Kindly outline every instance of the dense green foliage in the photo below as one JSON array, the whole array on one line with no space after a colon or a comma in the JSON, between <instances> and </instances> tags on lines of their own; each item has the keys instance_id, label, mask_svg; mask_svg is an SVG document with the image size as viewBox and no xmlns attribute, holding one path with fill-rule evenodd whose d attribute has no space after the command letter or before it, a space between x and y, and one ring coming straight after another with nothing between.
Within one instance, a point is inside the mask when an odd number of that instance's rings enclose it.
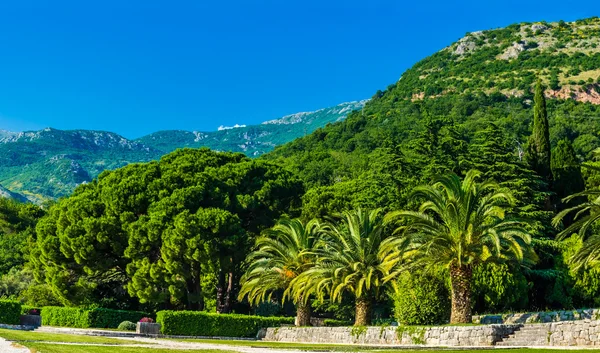
<instances>
[{"instance_id":1,"label":"dense green foliage","mask_svg":"<svg viewBox=\"0 0 600 353\"><path fill-rule=\"evenodd\" d=\"M21 312L21 305L19 302L7 300L0 299L0 323L14 325L19 324Z\"/></svg>"},{"instance_id":2,"label":"dense green foliage","mask_svg":"<svg viewBox=\"0 0 600 353\"><path fill-rule=\"evenodd\" d=\"M313 266L300 274L290 282L290 291L294 299L308 301L309 296L314 295L322 301L325 296L338 303L342 301L344 294L350 295L354 298L356 306L355 326L361 326L371 323L371 312L373 300L379 297L384 289L385 277L393 271L399 260L397 249L388 250L385 246L386 233L384 232L383 215L381 209L366 211L359 209L346 212L336 221L328 221L321 226L321 237L313 252L315 259Z\"/></svg>"},{"instance_id":3,"label":"dense green foliage","mask_svg":"<svg viewBox=\"0 0 600 353\"><path fill-rule=\"evenodd\" d=\"M251 316L232 314L214 314L202 312L184 311L159 311L157 314L157 323L161 324L161 333L168 335L203 336L224 337L255 337L261 328L272 327L278 327L284 324L293 324L294 318L269 317Z\"/></svg>"},{"instance_id":4,"label":"dense green foliage","mask_svg":"<svg viewBox=\"0 0 600 353\"><path fill-rule=\"evenodd\" d=\"M552 180L551 161L551 152L549 128L546 104L543 88L540 81L538 81L535 88L534 103L533 114L534 112L532 133L529 138L527 158L532 170L536 172L541 178L550 184Z\"/></svg>"},{"instance_id":5,"label":"dense green foliage","mask_svg":"<svg viewBox=\"0 0 600 353\"><path fill-rule=\"evenodd\" d=\"M327 327L336 327L351 326L353 322L349 321L332 319L326 319L323 321L323 325Z\"/></svg>"},{"instance_id":6,"label":"dense green foliage","mask_svg":"<svg viewBox=\"0 0 600 353\"><path fill-rule=\"evenodd\" d=\"M226 312L260 312L268 316L285 310L281 306L291 297L306 320L310 315L310 302L316 314L352 320L358 325L389 318L392 301L388 296L390 287L411 295L396 295L398 320L408 323L441 322L451 294L453 322L468 322L471 312L559 309L596 305L600 287L599 202L600 164L596 151L600 146L600 109L597 98L600 55L592 46L600 34L600 21L594 18L566 24L523 24L472 34L407 70L399 81L374 95L361 111L351 112L346 120L326 125L253 161L240 154L185 149L173 152L158 161L128 165L92 180L82 172L67 188L83 182L72 195L42 209L9 202L0 205L0 214L6 218L0 243L0 256L7 264L0 276L0 292L33 305L57 301L64 305L152 311L178 309ZM90 160L77 155L84 146L55 130L48 130L22 143L28 146L20 161L54 177L68 166L78 169ZM233 320L224 324L215 316L168 313L177 330L185 330L181 320L192 319L195 327L225 334L254 335L259 324L244 320L242 332L230 332ZM35 144L45 144L44 134L62 142L74 152L41 167L34 157ZM195 146L211 139L200 133L164 133L148 139L159 148L172 148L180 143ZM79 137L98 138L96 154L117 164L126 162L117 156L128 141L81 133ZM242 130L223 130L219 136L228 137L287 128L281 122ZM130 156L151 159L155 150L128 144ZM63 321L90 321L87 310L65 313ZM448 288L434 281L419 283L433 272L446 276ZM27 173L15 176L14 183L22 183ZM303 125L288 124L291 134ZM247 143L246 152L259 147ZM22 164L10 165L15 172Z\"/></svg>"},{"instance_id":7,"label":"dense green foliage","mask_svg":"<svg viewBox=\"0 0 600 353\"><path fill-rule=\"evenodd\" d=\"M82 328L90 328L89 317L88 315L89 311L81 308L50 307L43 307L42 325L65 327Z\"/></svg>"},{"instance_id":8,"label":"dense green foliage","mask_svg":"<svg viewBox=\"0 0 600 353\"><path fill-rule=\"evenodd\" d=\"M105 309L101 308L90 309L78 308L56 307L45 307L41 309L43 310L42 321L43 325L67 327L80 328L118 328L120 323L124 321L131 321L136 322L149 315L148 313L131 311Z\"/></svg>"},{"instance_id":9,"label":"dense green foliage","mask_svg":"<svg viewBox=\"0 0 600 353\"><path fill-rule=\"evenodd\" d=\"M124 321L120 323L117 328L120 330L127 331L135 331L136 329L136 323L129 321Z\"/></svg>"},{"instance_id":10,"label":"dense green foliage","mask_svg":"<svg viewBox=\"0 0 600 353\"><path fill-rule=\"evenodd\" d=\"M37 247L31 250L38 280L44 280L65 304L109 303L116 308L131 308L119 306L129 302L129 296L137 297L141 303L160 305L168 303L182 307L203 309L206 297L217 297L217 310L229 311L236 295L231 284L239 279L239 268L256 234L273 223L283 213L294 212L302 187L300 181L284 170L267 162L251 160L241 154L217 153L204 149L175 151L156 162L131 165L112 172L105 172L93 183L80 186L70 198L59 201L37 225Z\"/></svg>"},{"instance_id":11,"label":"dense green foliage","mask_svg":"<svg viewBox=\"0 0 600 353\"><path fill-rule=\"evenodd\" d=\"M442 279L437 276L430 274L421 275L405 273L395 282L393 295L394 305L394 315L397 322L402 325L434 325L447 323L450 312L450 308L449 293Z\"/></svg>"},{"instance_id":12,"label":"dense green foliage","mask_svg":"<svg viewBox=\"0 0 600 353\"><path fill-rule=\"evenodd\" d=\"M250 303L258 305L266 300L270 300L274 291L283 291L285 299L289 294L290 284L295 278L314 265L315 258L313 254L320 226L316 220L304 223L300 220L284 218L278 222L276 226L263 232L263 235L257 238L254 251L249 254L246 259L248 266L240 281L242 285L239 295L239 299L246 297ZM298 320L296 325L303 326L310 325L310 306L301 298L297 298L298 306L297 314Z\"/></svg>"}]
</instances>

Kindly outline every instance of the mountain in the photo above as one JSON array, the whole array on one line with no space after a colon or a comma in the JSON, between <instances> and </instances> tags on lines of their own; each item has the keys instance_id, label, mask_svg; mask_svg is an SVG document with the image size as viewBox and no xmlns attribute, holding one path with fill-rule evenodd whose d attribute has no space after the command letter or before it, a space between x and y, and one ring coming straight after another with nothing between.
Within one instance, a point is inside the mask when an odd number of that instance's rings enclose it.
<instances>
[{"instance_id":1,"label":"mountain","mask_svg":"<svg viewBox=\"0 0 600 353\"><path fill-rule=\"evenodd\" d=\"M339 211L346 207L401 209L406 205L411 190L417 185L428 182L437 174L450 171L462 174L468 165L483 131L494 126L498 128L499 138L516 162L522 164L528 137L531 133L533 89L538 77L545 86L549 116L551 145L556 146L559 140L569 140L580 161L594 161L594 150L600 146L600 21L597 17L574 22L538 23L519 23L505 28L473 32L419 62L402 74L399 80L376 93L360 112L351 113L344 121L318 129L313 133L276 148L261 158L277 162L296 172L305 182L307 189L304 208L306 218Z\"/></svg>"},{"instance_id":2,"label":"mountain","mask_svg":"<svg viewBox=\"0 0 600 353\"><path fill-rule=\"evenodd\" d=\"M0 196L18 199L26 199L38 203L68 195L76 186L90 181L104 170L119 168L130 163L145 162L158 159L163 155L178 148L189 147L208 147L216 150L242 152L250 156L257 156L269 151L276 146L290 141L297 137L307 134L330 123L342 120L352 111L363 107L366 101L341 103L336 106L315 111L289 115L276 120L267 121L262 124L230 128L224 127L212 132L162 131L134 140L130 140L112 132L81 130L66 131L48 128L39 131L15 132L0 130L0 185L5 186L0 191Z\"/></svg>"},{"instance_id":3,"label":"mountain","mask_svg":"<svg viewBox=\"0 0 600 353\"><path fill-rule=\"evenodd\" d=\"M29 200L25 197L17 193L12 192L4 187L0 186L0 198L3 198L15 200L21 202L26 202Z\"/></svg>"},{"instance_id":4,"label":"mountain","mask_svg":"<svg viewBox=\"0 0 600 353\"><path fill-rule=\"evenodd\" d=\"M600 81L600 19L595 17L569 23L562 21L554 23L543 22L514 24L504 28L470 33L456 42L418 63L404 73L398 82L388 89L394 91L394 96L413 99L420 99L452 93L465 93L483 91L487 93L498 92L507 96L523 96L539 76L548 87L547 96L559 98L572 98L579 101L600 104L600 96L598 88Z\"/></svg>"},{"instance_id":5,"label":"mountain","mask_svg":"<svg viewBox=\"0 0 600 353\"><path fill-rule=\"evenodd\" d=\"M182 147L200 147L205 146L215 150L224 151L242 152L250 156L258 156L270 151L275 147L312 132L319 127L342 120L352 111L361 109L368 100L343 103L336 106L311 112L304 112L288 115L278 119L266 121L259 125L228 127L220 127L218 131L209 132L187 131L160 131L143 137L135 141L164 152L169 152Z\"/></svg>"}]
</instances>

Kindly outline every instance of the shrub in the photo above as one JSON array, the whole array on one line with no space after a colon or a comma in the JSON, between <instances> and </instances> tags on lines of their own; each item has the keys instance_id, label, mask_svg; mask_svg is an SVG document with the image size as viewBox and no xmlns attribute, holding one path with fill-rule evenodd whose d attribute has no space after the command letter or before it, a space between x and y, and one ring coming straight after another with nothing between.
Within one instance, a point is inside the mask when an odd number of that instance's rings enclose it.
<instances>
[{"instance_id":1,"label":"shrub","mask_svg":"<svg viewBox=\"0 0 600 353\"><path fill-rule=\"evenodd\" d=\"M218 314L202 312L188 311L161 311L157 313L157 322L161 324L161 330L163 334L170 335L205 336L236 337L254 337L258 333L259 329L269 327L278 327L285 324L293 324L295 318L283 317L267 317L251 316L235 314Z\"/></svg>"},{"instance_id":2,"label":"shrub","mask_svg":"<svg viewBox=\"0 0 600 353\"><path fill-rule=\"evenodd\" d=\"M352 326L352 321L339 320L333 319L325 319L323 322L324 326L329 327L335 327Z\"/></svg>"},{"instance_id":3,"label":"shrub","mask_svg":"<svg viewBox=\"0 0 600 353\"><path fill-rule=\"evenodd\" d=\"M42 325L71 327L78 328L118 328L119 324L125 321L137 322L142 318L149 315L147 313L141 312L120 310L104 309L103 308L89 309L58 307L43 307Z\"/></svg>"},{"instance_id":4,"label":"shrub","mask_svg":"<svg viewBox=\"0 0 600 353\"><path fill-rule=\"evenodd\" d=\"M0 300L0 323L14 325L19 324L20 320L21 310L21 305L19 302L7 300Z\"/></svg>"},{"instance_id":5,"label":"shrub","mask_svg":"<svg viewBox=\"0 0 600 353\"><path fill-rule=\"evenodd\" d=\"M154 319L147 317L143 317L143 318L139 320L139 322L146 323L154 323L155 321Z\"/></svg>"},{"instance_id":6,"label":"shrub","mask_svg":"<svg viewBox=\"0 0 600 353\"><path fill-rule=\"evenodd\" d=\"M135 331L136 329L136 324L130 321L123 321L118 325L118 329L120 330L127 331Z\"/></svg>"},{"instance_id":7,"label":"shrub","mask_svg":"<svg viewBox=\"0 0 600 353\"><path fill-rule=\"evenodd\" d=\"M395 317L399 324L406 325L427 325L442 324L448 321L450 314L449 292L441 279L435 276L429 275L418 275L405 274L397 280L393 297L395 309Z\"/></svg>"},{"instance_id":8,"label":"shrub","mask_svg":"<svg viewBox=\"0 0 600 353\"><path fill-rule=\"evenodd\" d=\"M484 264L475 268L473 272L472 295L474 308L476 313L502 312L520 310L527 308L529 288L528 281L522 273L519 268L512 268L505 264Z\"/></svg>"}]
</instances>

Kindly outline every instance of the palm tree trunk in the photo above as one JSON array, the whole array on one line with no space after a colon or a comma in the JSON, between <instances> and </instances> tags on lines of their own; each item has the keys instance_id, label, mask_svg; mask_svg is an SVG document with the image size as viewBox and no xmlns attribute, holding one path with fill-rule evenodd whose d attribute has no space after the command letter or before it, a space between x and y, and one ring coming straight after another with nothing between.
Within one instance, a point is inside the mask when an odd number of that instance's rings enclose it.
<instances>
[{"instance_id":1,"label":"palm tree trunk","mask_svg":"<svg viewBox=\"0 0 600 353\"><path fill-rule=\"evenodd\" d=\"M310 323L311 315L311 308L310 303L305 303L301 297L297 305L297 309L296 326L311 326L311 321Z\"/></svg>"},{"instance_id":2,"label":"palm tree trunk","mask_svg":"<svg viewBox=\"0 0 600 353\"><path fill-rule=\"evenodd\" d=\"M356 299L356 303L355 322L354 326L365 326L371 324L371 301L367 298L361 297Z\"/></svg>"},{"instance_id":3,"label":"palm tree trunk","mask_svg":"<svg viewBox=\"0 0 600 353\"><path fill-rule=\"evenodd\" d=\"M462 323L472 323L471 308L471 288L472 268L469 266L464 266L460 267L454 265L450 267L450 275L452 295L452 305L450 322L451 324Z\"/></svg>"}]
</instances>

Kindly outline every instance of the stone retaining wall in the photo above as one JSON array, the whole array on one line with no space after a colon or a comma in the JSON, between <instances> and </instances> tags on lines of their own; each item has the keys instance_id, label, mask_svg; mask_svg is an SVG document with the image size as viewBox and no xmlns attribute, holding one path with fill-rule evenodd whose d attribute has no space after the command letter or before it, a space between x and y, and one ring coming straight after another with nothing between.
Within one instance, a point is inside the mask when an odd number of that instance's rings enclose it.
<instances>
[{"instance_id":1,"label":"stone retaining wall","mask_svg":"<svg viewBox=\"0 0 600 353\"><path fill-rule=\"evenodd\" d=\"M594 320L579 320L581 321L560 322L539 324L546 327L548 331L548 346L600 346L600 321Z\"/></svg>"},{"instance_id":2,"label":"stone retaining wall","mask_svg":"<svg viewBox=\"0 0 600 353\"><path fill-rule=\"evenodd\" d=\"M473 323L482 324L518 324L541 323L545 323L566 321L583 320L587 319L592 320L600 320L600 309L578 309L580 310L564 311L522 313L489 315L485 315L473 316Z\"/></svg>"},{"instance_id":3,"label":"stone retaining wall","mask_svg":"<svg viewBox=\"0 0 600 353\"><path fill-rule=\"evenodd\" d=\"M290 342L317 343L376 344L407 345L450 346L490 346L501 340L503 336L509 335L522 325L479 325L477 326L451 326L429 327L394 326L390 327L292 327L268 328L263 339L267 341Z\"/></svg>"}]
</instances>

